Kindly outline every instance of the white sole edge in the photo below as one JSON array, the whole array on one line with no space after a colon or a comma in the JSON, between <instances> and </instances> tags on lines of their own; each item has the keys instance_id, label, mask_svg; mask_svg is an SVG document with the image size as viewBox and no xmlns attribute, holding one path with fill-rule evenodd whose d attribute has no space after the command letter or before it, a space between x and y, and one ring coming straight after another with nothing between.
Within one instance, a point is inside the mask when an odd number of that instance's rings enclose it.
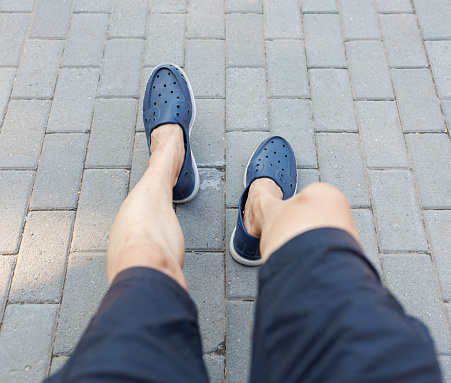
<instances>
[{"instance_id":1,"label":"white sole edge","mask_svg":"<svg viewBox=\"0 0 451 383\"><path fill-rule=\"evenodd\" d=\"M233 242L235 237L236 227L235 227L233 232L231 236L229 247L230 253L233 259L237 262L243 265L253 267L261 265L264 261L262 259L253 261L245 258L238 254L239 253L235 250Z\"/></svg>"}]
</instances>

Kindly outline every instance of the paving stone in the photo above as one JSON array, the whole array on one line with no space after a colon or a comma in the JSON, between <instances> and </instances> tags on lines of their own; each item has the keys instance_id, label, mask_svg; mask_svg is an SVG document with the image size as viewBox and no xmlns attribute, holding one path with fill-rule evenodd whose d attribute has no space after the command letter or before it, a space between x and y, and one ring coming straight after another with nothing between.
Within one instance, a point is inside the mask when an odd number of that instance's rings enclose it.
<instances>
[{"instance_id":1,"label":"paving stone","mask_svg":"<svg viewBox=\"0 0 451 383\"><path fill-rule=\"evenodd\" d=\"M443 117L441 113L439 103L435 91L431 75L428 69L397 69L392 71L392 76L394 88L396 95L398 108L404 132L443 132L445 128Z\"/></svg>"},{"instance_id":2,"label":"paving stone","mask_svg":"<svg viewBox=\"0 0 451 383\"><path fill-rule=\"evenodd\" d=\"M297 193L301 192L304 188L313 183L319 182L320 181L319 176L319 171L316 169L297 169L297 175L298 179L297 184Z\"/></svg>"},{"instance_id":3,"label":"paving stone","mask_svg":"<svg viewBox=\"0 0 451 383\"><path fill-rule=\"evenodd\" d=\"M129 176L128 171L119 169L87 169L84 172L80 197L74 231L72 246L72 251L106 250L110 229L116 214L126 196Z\"/></svg>"},{"instance_id":4,"label":"paving stone","mask_svg":"<svg viewBox=\"0 0 451 383\"><path fill-rule=\"evenodd\" d=\"M142 110L143 106L144 94L146 89L147 83L150 77L152 70L152 68L143 68L142 72L140 90L140 96L138 104L138 110L136 122L136 131L140 131L144 132L145 130L143 122L143 115Z\"/></svg>"},{"instance_id":5,"label":"paving stone","mask_svg":"<svg viewBox=\"0 0 451 383\"><path fill-rule=\"evenodd\" d=\"M245 170L250 158L254 151L262 141L269 137L268 132L228 132L226 138L227 142L226 147L226 201L227 207L238 207L239 199L243 190L243 178Z\"/></svg>"},{"instance_id":6,"label":"paving stone","mask_svg":"<svg viewBox=\"0 0 451 383\"><path fill-rule=\"evenodd\" d=\"M62 65L65 66L76 66L99 67L101 64L109 18L108 14L74 14L72 20L66 43Z\"/></svg>"},{"instance_id":7,"label":"paving stone","mask_svg":"<svg viewBox=\"0 0 451 383\"><path fill-rule=\"evenodd\" d=\"M343 192L348 199L351 206L357 208L370 206L370 199L365 174L364 166L359 138L357 134L347 134L325 133L316 135L321 181L328 183L333 185Z\"/></svg>"},{"instance_id":8,"label":"paving stone","mask_svg":"<svg viewBox=\"0 0 451 383\"><path fill-rule=\"evenodd\" d=\"M118 168L130 168L131 164L137 107L137 100L133 99L109 99L105 100L97 100L96 102L88 151L87 154L85 167L90 168L101 167Z\"/></svg>"},{"instance_id":9,"label":"paving stone","mask_svg":"<svg viewBox=\"0 0 451 383\"><path fill-rule=\"evenodd\" d=\"M186 16L181 14L151 14L150 19L148 33L146 53L144 64L147 66L156 66L163 62L171 62L183 67L184 63L185 41Z\"/></svg>"},{"instance_id":10,"label":"paving stone","mask_svg":"<svg viewBox=\"0 0 451 383\"><path fill-rule=\"evenodd\" d=\"M354 111L352 96L351 86L347 70L339 69L309 69L310 81L310 87L312 96L313 108L313 113L316 131L357 132L358 129Z\"/></svg>"},{"instance_id":11,"label":"paving stone","mask_svg":"<svg viewBox=\"0 0 451 383\"><path fill-rule=\"evenodd\" d=\"M50 101L30 100L14 100L10 102L8 110L5 117L0 139L0 168L9 168L36 169L45 132L45 127L50 107Z\"/></svg>"},{"instance_id":12,"label":"paving stone","mask_svg":"<svg viewBox=\"0 0 451 383\"><path fill-rule=\"evenodd\" d=\"M5 12L32 12L34 8L35 2L35 0L23 0L19 1L15 0L0 0L0 11Z\"/></svg>"},{"instance_id":13,"label":"paving stone","mask_svg":"<svg viewBox=\"0 0 451 383\"><path fill-rule=\"evenodd\" d=\"M0 127L2 126L4 114L6 110L8 103L11 91L15 78L16 70L12 68L0 68Z\"/></svg>"},{"instance_id":14,"label":"paving stone","mask_svg":"<svg viewBox=\"0 0 451 383\"><path fill-rule=\"evenodd\" d=\"M225 39L225 24L224 15L225 7L224 0L189 0L188 11L189 17L187 31L188 38L202 38Z\"/></svg>"},{"instance_id":15,"label":"paving stone","mask_svg":"<svg viewBox=\"0 0 451 383\"><path fill-rule=\"evenodd\" d=\"M415 251L419 252L428 250L427 241L425 235L418 203L414 188L412 176L410 171L403 171L370 171L369 176L373 205L373 210L376 221L376 225L380 248L381 252L398 252Z\"/></svg>"},{"instance_id":16,"label":"paving stone","mask_svg":"<svg viewBox=\"0 0 451 383\"><path fill-rule=\"evenodd\" d=\"M75 212L66 211L39 211L29 213L22 240L9 296L9 303L60 303L65 274L67 257Z\"/></svg>"},{"instance_id":17,"label":"paving stone","mask_svg":"<svg viewBox=\"0 0 451 383\"><path fill-rule=\"evenodd\" d=\"M144 41L135 39L114 39L107 42L104 58L104 65L100 81L98 93L98 97L138 97L143 62L144 48Z\"/></svg>"},{"instance_id":18,"label":"paving stone","mask_svg":"<svg viewBox=\"0 0 451 383\"><path fill-rule=\"evenodd\" d=\"M188 40L186 44L186 73L190 80L195 97L214 98L225 98L225 42L220 40Z\"/></svg>"},{"instance_id":19,"label":"paving stone","mask_svg":"<svg viewBox=\"0 0 451 383\"><path fill-rule=\"evenodd\" d=\"M257 14L229 14L226 18L227 59L227 67L265 67L265 55L264 36L263 15Z\"/></svg>"},{"instance_id":20,"label":"paving stone","mask_svg":"<svg viewBox=\"0 0 451 383\"><path fill-rule=\"evenodd\" d=\"M225 100L217 99L200 99L196 101L196 121L193 127L190 140L192 150L198 166L222 167L225 166L225 141L224 137L225 131Z\"/></svg>"},{"instance_id":21,"label":"paving stone","mask_svg":"<svg viewBox=\"0 0 451 383\"><path fill-rule=\"evenodd\" d=\"M448 130L451 130L451 100L442 100L441 102L443 113L444 111L445 119L447 124Z\"/></svg>"},{"instance_id":22,"label":"paving stone","mask_svg":"<svg viewBox=\"0 0 451 383\"><path fill-rule=\"evenodd\" d=\"M353 88L354 98L357 100L394 100L394 95L390 75L385 55L383 43L378 41L354 41L346 43L346 48L350 69L351 80Z\"/></svg>"},{"instance_id":23,"label":"paving stone","mask_svg":"<svg viewBox=\"0 0 451 383\"><path fill-rule=\"evenodd\" d=\"M224 176L221 171L214 169L199 169L200 181L200 187L199 194L191 203L177 206L177 217L182 228L185 239L185 245L186 249L195 250L223 250L224 246L224 200L224 184L223 180Z\"/></svg>"},{"instance_id":24,"label":"paving stone","mask_svg":"<svg viewBox=\"0 0 451 383\"><path fill-rule=\"evenodd\" d=\"M88 12L97 13L110 13L111 11L113 0L77 0L74 8L74 12L83 12L90 13Z\"/></svg>"},{"instance_id":25,"label":"paving stone","mask_svg":"<svg viewBox=\"0 0 451 383\"><path fill-rule=\"evenodd\" d=\"M12 94L13 98L25 99L28 98L52 99L64 44L62 40L28 40L25 45L24 52L18 72Z\"/></svg>"},{"instance_id":26,"label":"paving stone","mask_svg":"<svg viewBox=\"0 0 451 383\"><path fill-rule=\"evenodd\" d=\"M51 365L50 372L49 376L54 374L60 370L65 364L68 361L69 357L67 356L60 356L56 357L53 357L51 361Z\"/></svg>"},{"instance_id":27,"label":"paving stone","mask_svg":"<svg viewBox=\"0 0 451 383\"><path fill-rule=\"evenodd\" d=\"M376 6L379 13L413 13L412 5L410 0L375 0Z\"/></svg>"},{"instance_id":28,"label":"paving stone","mask_svg":"<svg viewBox=\"0 0 451 383\"><path fill-rule=\"evenodd\" d=\"M209 377L209 381L212 383L224 383L226 378L225 379L226 374L225 369L225 360L224 356L220 355L204 355L203 359L206 366Z\"/></svg>"},{"instance_id":29,"label":"paving stone","mask_svg":"<svg viewBox=\"0 0 451 383\"><path fill-rule=\"evenodd\" d=\"M226 305L228 324L226 347L227 351L227 357L226 362L228 382L238 383L247 382L250 376L251 351L252 347L251 342L253 329L254 313L254 302L227 302Z\"/></svg>"},{"instance_id":30,"label":"paving stone","mask_svg":"<svg viewBox=\"0 0 451 383\"><path fill-rule=\"evenodd\" d=\"M360 129L366 161L367 168L410 168L404 139L396 105L394 102L386 101L381 101L377 102L373 101L363 101L355 103L358 113Z\"/></svg>"},{"instance_id":31,"label":"paving stone","mask_svg":"<svg viewBox=\"0 0 451 383\"><path fill-rule=\"evenodd\" d=\"M439 97L443 99L451 99L451 79L449 66L449 62L451 62L451 41L433 41L425 43L435 83Z\"/></svg>"},{"instance_id":32,"label":"paving stone","mask_svg":"<svg viewBox=\"0 0 451 383\"><path fill-rule=\"evenodd\" d=\"M220 253L187 253L185 259L184 269L190 294L196 304L199 314L199 323L203 348L204 353L216 351L222 347L221 343L225 341L225 312L224 289L224 256L222 252Z\"/></svg>"},{"instance_id":33,"label":"paving stone","mask_svg":"<svg viewBox=\"0 0 451 383\"><path fill-rule=\"evenodd\" d=\"M73 4L73 0L40 0L37 5L30 33L30 38L54 38L65 39L70 19Z\"/></svg>"},{"instance_id":34,"label":"paving stone","mask_svg":"<svg viewBox=\"0 0 451 383\"><path fill-rule=\"evenodd\" d=\"M449 354L448 331L446 327L446 319L441 304L433 270L433 265L429 256L424 254L396 254L392 255L382 255L386 284L388 288L403 305L407 313L420 319L428 328L434 340L436 351L441 354Z\"/></svg>"},{"instance_id":35,"label":"paving stone","mask_svg":"<svg viewBox=\"0 0 451 383\"><path fill-rule=\"evenodd\" d=\"M129 0L127 1L115 1L113 8L108 32L109 38L120 37L135 37L146 38L146 26L149 2L148 0Z\"/></svg>"},{"instance_id":36,"label":"paving stone","mask_svg":"<svg viewBox=\"0 0 451 383\"><path fill-rule=\"evenodd\" d=\"M151 13L177 13L186 12L187 6L187 0L153 0L151 6Z\"/></svg>"},{"instance_id":37,"label":"paving stone","mask_svg":"<svg viewBox=\"0 0 451 383\"><path fill-rule=\"evenodd\" d=\"M95 313L101 301L107 290L106 265L106 254L78 253L69 255L68 267L61 308L56 335L54 349L54 354L63 354L68 355L72 352L81 336L88 325L91 318Z\"/></svg>"},{"instance_id":38,"label":"paving stone","mask_svg":"<svg viewBox=\"0 0 451 383\"><path fill-rule=\"evenodd\" d=\"M449 1L445 0L412 0L415 7L415 11L421 28L423 37L425 40L438 39L451 39L451 5Z\"/></svg>"},{"instance_id":39,"label":"paving stone","mask_svg":"<svg viewBox=\"0 0 451 383\"><path fill-rule=\"evenodd\" d=\"M442 374L442 378L444 383L450 383L451 381L451 357L442 355L439 355L438 358ZM445 306L449 306L448 304Z\"/></svg>"},{"instance_id":40,"label":"paving stone","mask_svg":"<svg viewBox=\"0 0 451 383\"><path fill-rule=\"evenodd\" d=\"M227 0L226 5L226 13L256 13L260 14L263 13L263 9L262 0Z\"/></svg>"},{"instance_id":41,"label":"paving stone","mask_svg":"<svg viewBox=\"0 0 451 383\"><path fill-rule=\"evenodd\" d=\"M16 261L14 256L0 256L0 318L3 318L4 309L8 298L8 294L10 289L10 283L12 279L13 274Z\"/></svg>"},{"instance_id":42,"label":"paving stone","mask_svg":"<svg viewBox=\"0 0 451 383\"><path fill-rule=\"evenodd\" d=\"M305 54L302 41L292 40L275 40L266 42L267 71L269 87L269 97L289 97L310 98L310 93L308 83L308 78Z\"/></svg>"},{"instance_id":43,"label":"paving stone","mask_svg":"<svg viewBox=\"0 0 451 383\"><path fill-rule=\"evenodd\" d=\"M265 70L258 68L229 68L226 74L227 79L226 96L226 127L227 131L241 131L258 130L262 131L269 130L268 113Z\"/></svg>"},{"instance_id":44,"label":"paving stone","mask_svg":"<svg viewBox=\"0 0 451 383\"><path fill-rule=\"evenodd\" d=\"M27 27L30 20L30 16L26 14L10 13L0 13L0 44L2 53L0 56L0 66L18 66L22 52L22 49L27 32Z\"/></svg>"},{"instance_id":45,"label":"paving stone","mask_svg":"<svg viewBox=\"0 0 451 383\"><path fill-rule=\"evenodd\" d=\"M149 153L146 136L144 132L139 132L135 134L134 148L133 152L131 172L129 190L131 191L142 177L146 170L148 166L149 157Z\"/></svg>"},{"instance_id":46,"label":"paving stone","mask_svg":"<svg viewBox=\"0 0 451 383\"><path fill-rule=\"evenodd\" d=\"M275 99L270 101L271 129L271 134L282 136L290 143L295 153L297 166L302 167L317 167L316 149L310 101L306 100L290 99Z\"/></svg>"},{"instance_id":47,"label":"paving stone","mask_svg":"<svg viewBox=\"0 0 451 383\"><path fill-rule=\"evenodd\" d=\"M376 10L375 9L372 0L339 0L340 8L342 19L344 35L346 41L351 40L379 39L380 37Z\"/></svg>"},{"instance_id":48,"label":"paving stone","mask_svg":"<svg viewBox=\"0 0 451 383\"><path fill-rule=\"evenodd\" d=\"M47 127L47 132L87 132L90 130L99 75L99 70L95 69L61 69L59 73L51 110Z\"/></svg>"},{"instance_id":49,"label":"paving stone","mask_svg":"<svg viewBox=\"0 0 451 383\"><path fill-rule=\"evenodd\" d=\"M305 14L303 21L304 25L305 41L308 67L311 68L315 67L320 68L328 67L341 68L346 68L347 66L341 29L339 16L332 14Z\"/></svg>"},{"instance_id":50,"label":"paving stone","mask_svg":"<svg viewBox=\"0 0 451 383\"><path fill-rule=\"evenodd\" d=\"M0 215L2 218L0 221L0 254L8 254L17 253L22 234L22 230L27 212L28 203L34 177L34 172L28 171L0 171Z\"/></svg>"},{"instance_id":51,"label":"paving stone","mask_svg":"<svg viewBox=\"0 0 451 383\"><path fill-rule=\"evenodd\" d=\"M264 4L265 23L266 31L266 39L289 38L302 39L302 28L299 1L295 0L277 1L279 0L266 0Z\"/></svg>"},{"instance_id":52,"label":"paving stone","mask_svg":"<svg viewBox=\"0 0 451 383\"><path fill-rule=\"evenodd\" d=\"M78 195L80 187L88 138L88 134L48 134L45 138L34 185L30 205L30 209L77 209Z\"/></svg>"},{"instance_id":53,"label":"paving stone","mask_svg":"<svg viewBox=\"0 0 451 383\"><path fill-rule=\"evenodd\" d=\"M302 11L304 14L309 13L338 13L338 9L337 7L336 0L303 0L301 4L302 6Z\"/></svg>"}]
</instances>

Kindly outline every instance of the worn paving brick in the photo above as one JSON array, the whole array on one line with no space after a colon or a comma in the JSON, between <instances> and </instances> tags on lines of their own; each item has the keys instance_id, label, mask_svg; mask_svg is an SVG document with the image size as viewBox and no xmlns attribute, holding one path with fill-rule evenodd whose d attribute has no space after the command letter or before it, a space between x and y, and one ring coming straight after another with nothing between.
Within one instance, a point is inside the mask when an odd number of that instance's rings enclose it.
<instances>
[{"instance_id":1,"label":"worn paving brick","mask_svg":"<svg viewBox=\"0 0 451 383\"><path fill-rule=\"evenodd\" d=\"M442 374L442 378L444 383L448 383L451 382L451 357L442 355L439 355L438 358ZM450 306L448 303L446 306Z\"/></svg>"},{"instance_id":2,"label":"worn paving brick","mask_svg":"<svg viewBox=\"0 0 451 383\"><path fill-rule=\"evenodd\" d=\"M313 105L313 113L316 131L356 132L358 129L353 104L351 86L347 70L339 69L309 69L310 83Z\"/></svg>"},{"instance_id":3,"label":"worn paving brick","mask_svg":"<svg viewBox=\"0 0 451 383\"><path fill-rule=\"evenodd\" d=\"M189 17L187 31L188 38L204 38L225 39L225 20L224 16L225 8L224 0L190 0L188 6L188 11Z\"/></svg>"},{"instance_id":4,"label":"worn paving brick","mask_svg":"<svg viewBox=\"0 0 451 383\"><path fill-rule=\"evenodd\" d=\"M206 366L209 377L209 381L212 383L224 383L226 378L225 363L225 357L221 355L204 355L203 359Z\"/></svg>"},{"instance_id":5,"label":"worn paving brick","mask_svg":"<svg viewBox=\"0 0 451 383\"><path fill-rule=\"evenodd\" d=\"M302 6L302 11L304 14L309 13L338 13L338 9L337 7L336 0L303 0L301 4Z\"/></svg>"},{"instance_id":6,"label":"worn paving brick","mask_svg":"<svg viewBox=\"0 0 451 383\"><path fill-rule=\"evenodd\" d=\"M109 18L108 14L74 14L72 20L68 35L62 63L63 66L76 66L99 67L101 64Z\"/></svg>"},{"instance_id":7,"label":"worn paving brick","mask_svg":"<svg viewBox=\"0 0 451 383\"><path fill-rule=\"evenodd\" d=\"M93 111L99 76L99 70L95 69L70 69L66 68L60 70L57 82L47 128L47 132L87 132L90 130Z\"/></svg>"},{"instance_id":8,"label":"worn paving brick","mask_svg":"<svg viewBox=\"0 0 451 383\"><path fill-rule=\"evenodd\" d=\"M22 49L27 32L27 26L30 20L30 16L28 14L8 13L0 13L0 45L2 53L0 56L0 66L18 66L22 52Z\"/></svg>"},{"instance_id":9,"label":"worn paving brick","mask_svg":"<svg viewBox=\"0 0 451 383\"><path fill-rule=\"evenodd\" d=\"M380 37L376 11L372 0L339 0L341 14L345 40L352 40L379 39Z\"/></svg>"},{"instance_id":10,"label":"worn paving brick","mask_svg":"<svg viewBox=\"0 0 451 383\"><path fill-rule=\"evenodd\" d=\"M8 298L8 294L10 289L10 284L14 271L16 260L14 256L0 256L0 318L3 318L4 309Z\"/></svg>"},{"instance_id":11,"label":"worn paving brick","mask_svg":"<svg viewBox=\"0 0 451 383\"><path fill-rule=\"evenodd\" d=\"M147 83L150 77L151 71L152 73L152 68L143 68L142 72L140 90L140 95L138 105L138 110L136 122L136 131L142 131L144 132L145 130L143 122L143 115L142 110L143 106L144 94L146 89Z\"/></svg>"},{"instance_id":12,"label":"worn paving brick","mask_svg":"<svg viewBox=\"0 0 451 383\"><path fill-rule=\"evenodd\" d=\"M137 109L137 100L133 99L108 99L106 100L97 100L96 102L88 151L87 154L85 167L90 168L94 167L125 168L129 168L131 165L133 144Z\"/></svg>"},{"instance_id":13,"label":"worn paving brick","mask_svg":"<svg viewBox=\"0 0 451 383\"><path fill-rule=\"evenodd\" d=\"M30 383L39 383L46 377L48 372L52 350L53 334L59 305L49 304L44 305L34 304L28 304L26 305L8 305L6 309L1 333L0 334L0 359L2 362L0 365L0 375L6 378L8 382L13 383L25 382Z\"/></svg>"},{"instance_id":14,"label":"worn paving brick","mask_svg":"<svg viewBox=\"0 0 451 383\"><path fill-rule=\"evenodd\" d=\"M73 0L46 0L44 1L40 0L37 5L31 28L30 35L31 38L54 38L65 39L70 19L73 4Z\"/></svg>"},{"instance_id":15,"label":"worn paving brick","mask_svg":"<svg viewBox=\"0 0 451 383\"><path fill-rule=\"evenodd\" d=\"M74 231L72 246L72 251L106 250L110 229L116 214L126 196L129 176L128 171L120 169L87 169L84 172L80 197Z\"/></svg>"},{"instance_id":16,"label":"worn paving brick","mask_svg":"<svg viewBox=\"0 0 451 383\"><path fill-rule=\"evenodd\" d=\"M186 22L186 16L182 14L152 14L149 21L147 44L145 60L144 62L145 66L156 66L163 62L171 62L183 67L184 63L185 36Z\"/></svg>"},{"instance_id":17,"label":"worn paving brick","mask_svg":"<svg viewBox=\"0 0 451 383\"><path fill-rule=\"evenodd\" d=\"M410 0L375 0L376 6L379 13L413 13L412 4Z\"/></svg>"},{"instance_id":18,"label":"worn paving brick","mask_svg":"<svg viewBox=\"0 0 451 383\"><path fill-rule=\"evenodd\" d=\"M297 169L297 175L298 179L297 184L297 193L301 192L304 188L313 183L319 182L319 171L316 169Z\"/></svg>"},{"instance_id":19,"label":"worn paving brick","mask_svg":"<svg viewBox=\"0 0 451 383\"><path fill-rule=\"evenodd\" d=\"M45 137L30 203L30 209L76 209L78 200L78 193L80 186L86 149L88 138L88 134L50 134Z\"/></svg>"},{"instance_id":20,"label":"worn paving brick","mask_svg":"<svg viewBox=\"0 0 451 383\"><path fill-rule=\"evenodd\" d=\"M24 52L17 76L12 94L13 98L25 99L28 98L52 99L57 75L64 44L62 40L28 40L25 45Z\"/></svg>"},{"instance_id":21,"label":"worn paving brick","mask_svg":"<svg viewBox=\"0 0 451 383\"><path fill-rule=\"evenodd\" d=\"M449 1L445 0L412 0L415 7L415 11L421 28L423 37L425 40L438 39L451 39L451 5Z\"/></svg>"},{"instance_id":22,"label":"worn paving brick","mask_svg":"<svg viewBox=\"0 0 451 383\"><path fill-rule=\"evenodd\" d=\"M185 239L185 245L186 249L201 250L223 250L224 246L224 194L224 177L223 172L215 169L204 169L199 169L200 183L200 187L199 192L195 199L189 204L178 205L176 211Z\"/></svg>"},{"instance_id":23,"label":"worn paving brick","mask_svg":"<svg viewBox=\"0 0 451 383\"><path fill-rule=\"evenodd\" d=\"M227 0L226 5L226 13L256 13L260 14L263 13L263 9L262 0Z\"/></svg>"},{"instance_id":24,"label":"worn paving brick","mask_svg":"<svg viewBox=\"0 0 451 383\"><path fill-rule=\"evenodd\" d=\"M348 199L351 207L370 207L370 199L367 184L365 177L365 172L360 143L359 138L357 134L347 134L324 133L316 135L321 181L334 185L343 192Z\"/></svg>"},{"instance_id":25,"label":"worn paving brick","mask_svg":"<svg viewBox=\"0 0 451 383\"><path fill-rule=\"evenodd\" d=\"M195 97L214 98L225 98L225 42L220 40L188 40L186 47L186 73L190 80Z\"/></svg>"},{"instance_id":26,"label":"worn paving brick","mask_svg":"<svg viewBox=\"0 0 451 383\"><path fill-rule=\"evenodd\" d=\"M447 124L448 130L451 130L451 100L442 100L441 103L443 112L445 116L445 119Z\"/></svg>"},{"instance_id":27,"label":"worn paving brick","mask_svg":"<svg viewBox=\"0 0 451 383\"><path fill-rule=\"evenodd\" d=\"M275 99L270 101L271 130L271 134L283 136L291 145L294 151L296 158L297 167L317 167L316 150L310 101L306 100L290 99Z\"/></svg>"},{"instance_id":28,"label":"worn paving brick","mask_svg":"<svg viewBox=\"0 0 451 383\"><path fill-rule=\"evenodd\" d=\"M393 83L396 95L398 108L404 132L444 132L445 126L436 94L430 71L427 69L396 69L392 71Z\"/></svg>"},{"instance_id":29,"label":"worn paving brick","mask_svg":"<svg viewBox=\"0 0 451 383\"><path fill-rule=\"evenodd\" d=\"M304 25L305 41L308 67L312 68L316 67L321 68L327 67L332 68L346 68L347 66L340 24L340 19L338 15L330 14L305 14L303 21Z\"/></svg>"},{"instance_id":30,"label":"worn paving brick","mask_svg":"<svg viewBox=\"0 0 451 383\"><path fill-rule=\"evenodd\" d=\"M351 79L355 100L394 100L394 95L390 75L385 55L383 43L378 41L354 41L346 43L346 50L349 63Z\"/></svg>"},{"instance_id":31,"label":"worn paving brick","mask_svg":"<svg viewBox=\"0 0 451 383\"><path fill-rule=\"evenodd\" d=\"M386 284L388 288L403 305L407 313L420 319L428 328L434 340L436 351L441 354L449 354L449 348L448 333L445 316L441 304L433 270L433 265L429 256L421 254L396 254L392 255L382 255Z\"/></svg>"},{"instance_id":32,"label":"worn paving brick","mask_svg":"<svg viewBox=\"0 0 451 383\"><path fill-rule=\"evenodd\" d=\"M308 83L308 77L304 47L301 40L275 40L266 42L267 71L269 91L269 97L289 97L310 98L310 93Z\"/></svg>"},{"instance_id":33,"label":"worn paving brick","mask_svg":"<svg viewBox=\"0 0 451 383\"><path fill-rule=\"evenodd\" d=\"M264 36L263 15L257 14L230 14L226 16L226 30L227 52L227 67L265 67L265 55Z\"/></svg>"},{"instance_id":34,"label":"worn paving brick","mask_svg":"<svg viewBox=\"0 0 451 383\"><path fill-rule=\"evenodd\" d=\"M427 242L421 218L420 210L415 192L412 176L410 171L399 170L401 171L370 171L369 176L373 205L373 210L376 221L376 225L380 248L381 252L398 252L415 251L419 252L428 250Z\"/></svg>"},{"instance_id":35,"label":"worn paving brick","mask_svg":"<svg viewBox=\"0 0 451 383\"><path fill-rule=\"evenodd\" d=\"M58 357L53 357L51 361L51 365L50 372L49 376L54 374L60 370L65 364L69 358L68 356L56 356Z\"/></svg>"},{"instance_id":36,"label":"worn paving brick","mask_svg":"<svg viewBox=\"0 0 451 383\"><path fill-rule=\"evenodd\" d=\"M149 157L149 153L146 136L144 132L137 132L135 135L134 147L133 152L131 172L129 190L131 191L142 177L146 170L148 165Z\"/></svg>"},{"instance_id":37,"label":"worn paving brick","mask_svg":"<svg viewBox=\"0 0 451 383\"><path fill-rule=\"evenodd\" d=\"M0 127L2 126L4 114L8 103L11 91L15 78L16 70L12 68L0 68Z\"/></svg>"},{"instance_id":38,"label":"worn paving brick","mask_svg":"<svg viewBox=\"0 0 451 383\"><path fill-rule=\"evenodd\" d=\"M451 99L451 80L449 63L451 62L451 41L433 41L425 43L435 83L439 97L443 99Z\"/></svg>"},{"instance_id":39,"label":"worn paving brick","mask_svg":"<svg viewBox=\"0 0 451 383\"><path fill-rule=\"evenodd\" d=\"M15 0L0 0L0 11L3 12L32 12L34 8L35 2L35 0L23 0L19 1Z\"/></svg>"},{"instance_id":40,"label":"worn paving brick","mask_svg":"<svg viewBox=\"0 0 451 383\"><path fill-rule=\"evenodd\" d=\"M187 0L153 0L151 4L151 13L178 13L185 12L187 8Z\"/></svg>"},{"instance_id":41,"label":"worn paving brick","mask_svg":"<svg viewBox=\"0 0 451 383\"><path fill-rule=\"evenodd\" d=\"M60 303L62 291L66 268L66 263L72 228L75 213L67 211L39 211L29 213L22 240L9 296L9 303Z\"/></svg>"},{"instance_id":42,"label":"worn paving brick","mask_svg":"<svg viewBox=\"0 0 451 383\"><path fill-rule=\"evenodd\" d=\"M362 101L356 103L359 118L360 132L362 139L366 162L368 168L410 168L404 139L396 105L394 102L386 101L379 102L369 101Z\"/></svg>"},{"instance_id":43,"label":"worn paving brick","mask_svg":"<svg viewBox=\"0 0 451 383\"><path fill-rule=\"evenodd\" d=\"M227 131L242 131L257 130L264 131L269 129L268 114L268 109L266 93L266 74L264 69L256 68L229 68L226 74L227 79L226 96L226 127Z\"/></svg>"},{"instance_id":44,"label":"worn paving brick","mask_svg":"<svg viewBox=\"0 0 451 383\"><path fill-rule=\"evenodd\" d=\"M297 38L302 39L302 28L299 2L296 0L287 0L282 2L277 0L266 0L264 3L264 7L266 34L266 39L289 38Z\"/></svg>"},{"instance_id":45,"label":"worn paving brick","mask_svg":"<svg viewBox=\"0 0 451 383\"><path fill-rule=\"evenodd\" d=\"M216 351L221 348L221 344L225 339L225 312L224 289L224 256L222 252L220 253L186 253L185 262L183 269L186 276L188 288L191 296L195 302L199 313L199 324L203 349L204 353Z\"/></svg>"},{"instance_id":46,"label":"worn paving brick","mask_svg":"<svg viewBox=\"0 0 451 383\"><path fill-rule=\"evenodd\" d=\"M75 253L69 256L67 275L63 293L63 297L56 335L53 353L58 355L63 354L67 355L72 352L81 336L86 328L91 318L96 311L107 289L106 266L106 254Z\"/></svg>"},{"instance_id":47,"label":"worn paving brick","mask_svg":"<svg viewBox=\"0 0 451 383\"><path fill-rule=\"evenodd\" d=\"M10 102L8 110L5 117L0 139L0 168L21 168L36 169L45 132L45 127L50 107L50 101L30 100L14 100Z\"/></svg>"},{"instance_id":48,"label":"worn paving brick","mask_svg":"<svg viewBox=\"0 0 451 383\"><path fill-rule=\"evenodd\" d=\"M148 0L131 0L127 1L115 1L113 8L108 32L109 38L122 37L136 37L145 38L146 34L146 25L149 2Z\"/></svg>"},{"instance_id":49,"label":"worn paving brick","mask_svg":"<svg viewBox=\"0 0 451 383\"><path fill-rule=\"evenodd\" d=\"M138 97L143 62L144 48L144 41L135 39L113 39L108 41L104 58L104 66L102 71L98 93L98 97L114 97L118 96L125 97Z\"/></svg>"},{"instance_id":50,"label":"worn paving brick","mask_svg":"<svg viewBox=\"0 0 451 383\"><path fill-rule=\"evenodd\" d=\"M74 12L87 13L110 13L111 11L113 0L77 0L74 8Z\"/></svg>"}]
</instances>

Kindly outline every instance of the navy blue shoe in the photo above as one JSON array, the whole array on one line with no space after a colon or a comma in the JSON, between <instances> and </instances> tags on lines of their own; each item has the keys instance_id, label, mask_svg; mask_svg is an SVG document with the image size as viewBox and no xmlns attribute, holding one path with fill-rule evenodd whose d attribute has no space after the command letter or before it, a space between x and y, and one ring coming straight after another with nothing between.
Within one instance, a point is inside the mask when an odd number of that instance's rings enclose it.
<instances>
[{"instance_id":1,"label":"navy blue shoe","mask_svg":"<svg viewBox=\"0 0 451 383\"><path fill-rule=\"evenodd\" d=\"M184 162L176 184L173 190L173 203L184 203L193 199L199 191L199 175L196 163L190 147L190 134L196 113L194 94L188 79L186 75L181 68L174 64L161 64L153 70L148 81L143 104L143 118L150 155L151 134L154 129L164 124L171 123L180 125L183 128L186 153Z\"/></svg>"},{"instance_id":2,"label":"navy blue shoe","mask_svg":"<svg viewBox=\"0 0 451 383\"><path fill-rule=\"evenodd\" d=\"M243 223L244 210L251 183L256 179L266 177L272 179L281 189L283 193L283 199L285 200L291 197L296 193L297 183L297 176L295 155L289 143L283 137L275 136L267 139L260 144L253 154L247 166L244 177L244 190L240 198L239 204L237 224L231 237L230 244L230 251L233 258L238 262L247 266L255 266L260 265L262 261L259 249L260 239L250 235L246 230Z\"/></svg>"}]
</instances>

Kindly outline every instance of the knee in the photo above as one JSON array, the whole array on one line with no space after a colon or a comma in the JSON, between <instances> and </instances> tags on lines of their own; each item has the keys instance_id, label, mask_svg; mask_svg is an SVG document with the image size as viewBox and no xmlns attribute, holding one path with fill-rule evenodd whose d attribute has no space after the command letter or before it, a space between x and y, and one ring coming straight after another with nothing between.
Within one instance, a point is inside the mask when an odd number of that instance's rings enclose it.
<instances>
[{"instance_id":1,"label":"knee","mask_svg":"<svg viewBox=\"0 0 451 383\"><path fill-rule=\"evenodd\" d=\"M335 205L342 205L345 207L349 207L349 203L343 193L333 186L328 184L324 183L317 182L309 185L301 191L298 195L300 200L304 202L316 202L320 204Z\"/></svg>"}]
</instances>

